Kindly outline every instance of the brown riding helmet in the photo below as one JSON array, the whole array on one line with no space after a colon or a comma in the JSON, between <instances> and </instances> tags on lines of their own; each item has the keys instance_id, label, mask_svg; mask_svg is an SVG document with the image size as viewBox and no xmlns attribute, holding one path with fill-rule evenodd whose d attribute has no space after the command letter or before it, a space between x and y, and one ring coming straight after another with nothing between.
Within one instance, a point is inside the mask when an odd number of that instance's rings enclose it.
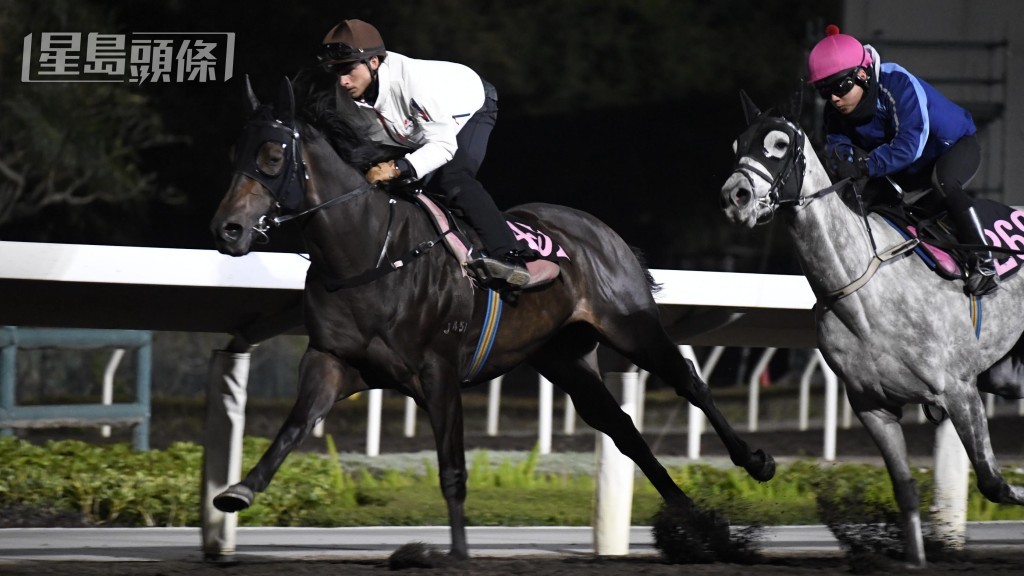
<instances>
[{"instance_id":1,"label":"brown riding helmet","mask_svg":"<svg viewBox=\"0 0 1024 576\"><path fill-rule=\"evenodd\" d=\"M321 65L328 68L336 65L369 60L373 55L382 58L386 55L384 42L379 32L373 25L357 19L343 20L332 28L325 37L317 57Z\"/></svg>"}]
</instances>

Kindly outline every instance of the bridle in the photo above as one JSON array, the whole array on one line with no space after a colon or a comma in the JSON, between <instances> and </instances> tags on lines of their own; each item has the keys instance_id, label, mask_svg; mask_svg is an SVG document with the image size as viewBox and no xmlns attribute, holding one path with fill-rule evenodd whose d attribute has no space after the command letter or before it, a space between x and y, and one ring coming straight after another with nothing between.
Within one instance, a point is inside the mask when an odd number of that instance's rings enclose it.
<instances>
[{"instance_id":1,"label":"bridle","mask_svg":"<svg viewBox=\"0 0 1024 576\"><path fill-rule=\"evenodd\" d=\"M750 123L750 127L742 134L737 142L735 166L733 172L745 178L750 185L752 191L756 190L754 175L770 183L769 192L755 201L767 210L767 217L758 217L757 224L762 225L771 222L777 209L802 207L817 199L845 188L850 182L849 177L811 194L801 195L806 164L805 149L805 135L796 125L785 119L761 114ZM857 291L867 283L881 265L899 256L907 254L918 246L919 241L916 237L879 252L872 233L868 216L857 188L853 186L859 210L871 243L873 257L866 270L860 277L844 287L819 296L819 300L828 305ZM781 158L773 156L763 146L756 148L755 138L768 132L754 128L765 124L788 135L791 143ZM743 163L742 158L751 158L766 167L767 171L751 163Z\"/></svg>"},{"instance_id":2,"label":"bridle","mask_svg":"<svg viewBox=\"0 0 1024 576\"><path fill-rule=\"evenodd\" d=\"M278 210L285 209L287 213L271 217L263 214L252 228L264 243L269 241L269 230L290 221L302 218L320 210L352 201L378 189L376 185L365 182L354 189L308 208L301 209L305 200L306 184L309 179L308 167L301 153L301 137L298 127L276 119L251 121L245 128L236 148L235 173L244 175L257 181L269 191ZM395 199L390 197L388 222L381 252L375 267L353 276L338 278L329 276L323 271L310 269L324 282L326 288L331 291L367 283L401 268L408 261L424 254L441 241L448 231L435 238L422 242L396 258L391 258L388 253L395 222ZM281 174L271 175L260 170L256 158L259 150L266 142L279 142L284 150L284 169Z\"/></svg>"},{"instance_id":3,"label":"bridle","mask_svg":"<svg viewBox=\"0 0 1024 576\"><path fill-rule=\"evenodd\" d=\"M307 168L301 154L301 139L297 128L277 119L250 120L236 144L235 173L244 175L258 182L268 190L278 205L288 210L297 210L304 202L306 182L308 178ZM257 159L261 147L268 142L276 142L282 146L284 153L284 168L279 174L269 174L260 169ZM269 107L265 107L261 116L269 116Z\"/></svg>"},{"instance_id":4,"label":"bridle","mask_svg":"<svg viewBox=\"0 0 1024 576\"><path fill-rule=\"evenodd\" d=\"M802 205L806 202L801 193L806 162L804 150L805 137L802 131L785 119L762 115L751 122L750 128L741 135L737 142L736 159L733 173L738 174L748 181L752 191L756 189L754 175L770 184L768 194L754 200L761 206L767 209L767 218L758 218L758 225L768 224L774 217L775 211L779 208ZM781 158L774 156L762 146L758 147L754 139L765 132L753 128L765 124L773 125L790 137L790 146ZM768 169L763 169L752 163L743 163L742 158L751 158Z\"/></svg>"},{"instance_id":5,"label":"bridle","mask_svg":"<svg viewBox=\"0 0 1024 576\"><path fill-rule=\"evenodd\" d=\"M737 142L735 166L732 173L741 175L750 185L751 191L756 189L754 175L770 183L768 193L761 197L754 199L756 203L767 210L766 216L758 216L757 225L763 225L772 221L776 210L780 208L798 208L824 196L843 189L850 181L846 178L812 194L801 195L806 164L805 148L806 138L802 130L789 120L761 114L750 123L750 127L740 137ZM790 144L784 155L780 157L773 156L763 145L756 149L755 137L767 132L754 129L756 125L769 125L789 136ZM756 165L742 162L742 158L751 158L768 169L762 169Z\"/></svg>"},{"instance_id":6,"label":"bridle","mask_svg":"<svg viewBox=\"0 0 1024 576\"><path fill-rule=\"evenodd\" d=\"M235 173L244 175L256 181L266 189L274 200L277 211L287 211L274 217L262 216L252 227L263 244L269 241L269 230L288 221L300 218L322 209L355 199L371 191L375 187L367 182L348 193L340 195L310 208L302 209L309 177L308 168L302 154L301 136L297 127L278 119L251 120L244 129L236 146ZM281 144L284 154L284 169L278 174L267 174L259 168L257 160L258 150L269 141Z\"/></svg>"}]
</instances>

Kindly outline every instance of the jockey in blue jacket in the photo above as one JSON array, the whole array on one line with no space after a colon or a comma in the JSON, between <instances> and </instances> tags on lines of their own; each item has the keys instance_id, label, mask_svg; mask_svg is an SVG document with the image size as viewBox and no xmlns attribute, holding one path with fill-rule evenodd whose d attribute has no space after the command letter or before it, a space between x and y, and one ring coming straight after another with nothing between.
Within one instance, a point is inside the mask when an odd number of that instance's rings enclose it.
<instances>
[{"instance_id":1,"label":"jockey in blue jacket","mask_svg":"<svg viewBox=\"0 0 1024 576\"><path fill-rule=\"evenodd\" d=\"M929 84L895 63L881 63L876 51L830 24L824 38L812 49L808 63L810 81L829 104L825 109L826 153L834 162L826 162L837 178L887 178L898 187L923 188L931 185L943 195L948 212L954 220L961 241L968 244L988 245L971 197L963 190L976 174L980 163L980 147L975 136L976 128L969 112L952 102ZM967 277L967 291L979 296L992 293L999 287L991 251L976 254Z\"/></svg>"}]
</instances>

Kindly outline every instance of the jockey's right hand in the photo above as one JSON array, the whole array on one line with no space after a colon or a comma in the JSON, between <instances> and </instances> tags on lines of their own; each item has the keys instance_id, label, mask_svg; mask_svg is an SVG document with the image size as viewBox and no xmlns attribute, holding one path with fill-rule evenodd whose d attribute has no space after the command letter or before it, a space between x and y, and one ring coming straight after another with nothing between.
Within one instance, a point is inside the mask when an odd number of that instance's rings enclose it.
<instances>
[{"instance_id":1,"label":"jockey's right hand","mask_svg":"<svg viewBox=\"0 0 1024 576\"><path fill-rule=\"evenodd\" d=\"M380 163L374 166L367 172L366 177L369 183L373 184L390 181L396 178L401 174L394 161L387 161L389 162Z\"/></svg>"}]
</instances>

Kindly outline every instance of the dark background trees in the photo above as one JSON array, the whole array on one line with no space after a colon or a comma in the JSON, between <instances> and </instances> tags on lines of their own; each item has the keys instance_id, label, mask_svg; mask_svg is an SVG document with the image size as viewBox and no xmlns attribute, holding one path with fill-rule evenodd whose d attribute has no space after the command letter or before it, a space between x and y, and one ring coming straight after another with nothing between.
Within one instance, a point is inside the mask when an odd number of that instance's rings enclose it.
<instances>
[{"instance_id":1,"label":"dark background trees","mask_svg":"<svg viewBox=\"0 0 1024 576\"><path fill-rule=\"evenodd\" d=\"M731 142L743 127L737 92L743 87L763 105L787 106L800 84L806 47L838 12L838 2L784 0L700 2L696 0L368 1L289 3L252 0L245 2L137 2L0 0L0 239L191 248L212 248L206 226L231 177L227 153L243 122L242 81L249 74L259 94L272 95L280 79L310 64L323 35L340 19L358 17L378 25L390 50L421 58L451 60L468 64L499 88L501 112L481 178L502 208L530 200L565 204L594 213L647 253L653 268L797 272L785 249L772 249L785 239L766 227L752 232L732 230L719 211L716 192L732 167ZM234 77L227 81L141 84L21 83L22 40L26 34L59 31L118 33L162 31L236 33ZM280 230L268 250L299 249L293 230Z\"/></svg>"}]
</instances>

